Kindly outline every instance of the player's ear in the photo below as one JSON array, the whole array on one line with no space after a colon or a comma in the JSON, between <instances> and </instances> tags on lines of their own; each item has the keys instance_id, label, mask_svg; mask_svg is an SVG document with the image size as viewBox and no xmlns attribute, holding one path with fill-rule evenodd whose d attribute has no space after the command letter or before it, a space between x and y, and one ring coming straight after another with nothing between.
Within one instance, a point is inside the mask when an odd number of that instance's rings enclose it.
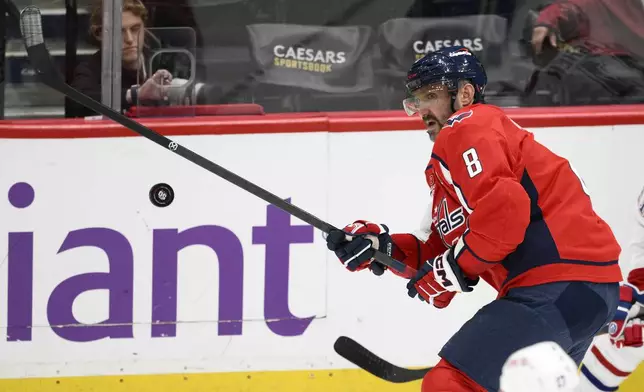
<instances>
[{"instance_id":1,"label":"player's ear","mask_svg":"<svg viewBox=\"0 0 644 392\"><path fill-rule=\"evenodd\" d=\"M470 105L474 102L475 96L475 90L474 86L470 83L464 82L460 87L458 97L461 108Z\"/></svg>"}]
</instances>

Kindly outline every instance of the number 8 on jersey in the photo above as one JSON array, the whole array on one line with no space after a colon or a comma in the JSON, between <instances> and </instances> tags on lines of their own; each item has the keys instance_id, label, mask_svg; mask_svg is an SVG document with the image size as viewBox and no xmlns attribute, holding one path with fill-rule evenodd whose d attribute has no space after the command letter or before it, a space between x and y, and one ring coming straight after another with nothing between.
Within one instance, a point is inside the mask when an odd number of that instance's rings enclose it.
<instances>
[{"instance_id":1,"label":"number 8 on jersey","mask_svg":"<svg viewBox=\"0 0 644 392\"><path fill-rule=\"evenodd\" d=\"M481 173L483 170L482 166L475 148L471 148L466 151L462 155L465 162L468 173L471 179L472 178Z\"/></svg>"}]
</instances>

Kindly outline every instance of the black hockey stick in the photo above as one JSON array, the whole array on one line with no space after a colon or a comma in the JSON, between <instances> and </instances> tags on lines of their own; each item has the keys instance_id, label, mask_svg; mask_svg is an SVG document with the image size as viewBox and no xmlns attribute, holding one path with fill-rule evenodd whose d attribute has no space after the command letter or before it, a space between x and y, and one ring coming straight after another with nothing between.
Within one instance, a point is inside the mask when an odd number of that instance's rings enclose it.
<instances>
[{"instance_id":1,"label":"black hockey stick","mask_svg":"<svg viewBox=\"0 0 644 392\"><path fill-rule=\"evenodd\" d=\"M96 101L81 93L65 83L55 66L45 45L42 29L40 10L34 6L29 6L19 12L16 6L9 0L4 0L8 6L10 17L19 20L22 34L28 57L41 82L86 107L105 116L131 130L237 186L328 234L335 227L249 181L235 174L164 136ZM379 262L404 274L415 274L413 270L405 264L381 252L376 251L374 258Z\"/></svg>"},{"instance_id":2,"label":"black hockey stick","mask_svg":"<svg viewBox=\"0 0 644 392\"><path fill-rule=\"evenodd\" d=\"M403 368L395 365L381 358L351 338L344 336L340 336L336 341L334 345L334 350L342 357L364 370L381 379L394 383L403 383L422 379L425 375L432 367L417 369Z\"/></svg>"},{"instance_id":3,"label":"black hockey stick","mask_svg":"<svg viewBox=\"0 0 644 392\"><path fill-rule=\"evenodd\" d=\"M351 338L344 336L340 336L336 341L334 345L334 349L336 353L360 368L381 379L394 383L402 383L421 380L432 367L417 369L405 368L394 365L378 356ZM595 336L603 335L608 333L609 324L603 326ZM644 318L644 312L640 312L636 318Z\"/></svg>"}]
</instances>

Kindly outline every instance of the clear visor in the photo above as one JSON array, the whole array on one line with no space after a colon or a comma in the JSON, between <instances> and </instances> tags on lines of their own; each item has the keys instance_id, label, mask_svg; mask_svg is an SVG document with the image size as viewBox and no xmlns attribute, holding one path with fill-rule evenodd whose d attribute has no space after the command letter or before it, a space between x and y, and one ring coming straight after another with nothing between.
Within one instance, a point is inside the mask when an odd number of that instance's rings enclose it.
<instances>
[{"instance_id":1,"label":"clear visor","mask_svg":"<svg viewBox=\"0 0 644 392\"><path fill-rule=\"evenodd\" d=\"M412 116L421 112L422 109L430 106L439 99L446 87L443 83L439 83L422 87L414 92L414 95L403 100L403 107L408 116Z\"/></svg>"},{"instance_id":2,"label":"clear visor","mask_svg":"<svg viewBox=\"0 0 644 392\"><path fill-rule=\"evenodd\" d=\"M404 110L408 116L412 116L420 112L420 106L421 104L419 99L415 97L410 97L408 98L407 98L402 101Z\"/></svg>"}]
</instances>

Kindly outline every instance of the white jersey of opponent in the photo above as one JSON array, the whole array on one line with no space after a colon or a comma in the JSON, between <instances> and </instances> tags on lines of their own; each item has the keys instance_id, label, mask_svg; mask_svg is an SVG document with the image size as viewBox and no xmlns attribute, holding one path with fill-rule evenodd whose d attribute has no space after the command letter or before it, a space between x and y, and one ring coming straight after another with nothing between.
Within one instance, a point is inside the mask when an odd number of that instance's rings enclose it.
<instances>
[{"instance_id":1,"label":"white jersey of opponent","mask_svg":"<svg viewBox=\"0 0 644 392\"><path fill-rule=\"evenodd\" d=\"M631 240L632 253L629 268L631 270L642 268L644 268L644 187L637 198L637 209L635 212L635 223L633 231L633 236Z\"/></svg>"},{"instance_id":2,"label":"white jersey of opponent","mask_svg":"<svg viewBox=\"0 0 644 392\"><path fill-rule=\"evenodd\" d=\"M601 335L595 339L593 344L586 354L579 374L569 371L575 365L565 352L553 342L545 342L519 350L510 357L503 367L503 372L500 380L502 392L587 392L616 391L619 386L644 359L644 347L635 348L631 347L617 348L610 342L608 335ZM633 208L635 220L629 245L631 253L630 259L623 267L625 273L636 271L644 273L644 188L637 198L637 208ZM643 281L638 277L638 281Z\"/></svg>"},{"instance_id":3,"label":"white jersey of opponent","mask_svg":"<svg viewBox=\"0 0 644 392\"><path fill-rule=\"evenodd\" d=\"M610 341L608 335L603 335L596 338L594 343L586 354L582 366L581 379L577 392L615 391L617 388L644 359L644 347L634 348L630 347L616 348ZM644 273L644 190L643 188L637 199L636 207L634 212L635 220L632 231L632 236L629 243L631 254L630 260L622 266L627 275L633 271L641 270L635 273Z\"/></svg>"}]
</instances>

